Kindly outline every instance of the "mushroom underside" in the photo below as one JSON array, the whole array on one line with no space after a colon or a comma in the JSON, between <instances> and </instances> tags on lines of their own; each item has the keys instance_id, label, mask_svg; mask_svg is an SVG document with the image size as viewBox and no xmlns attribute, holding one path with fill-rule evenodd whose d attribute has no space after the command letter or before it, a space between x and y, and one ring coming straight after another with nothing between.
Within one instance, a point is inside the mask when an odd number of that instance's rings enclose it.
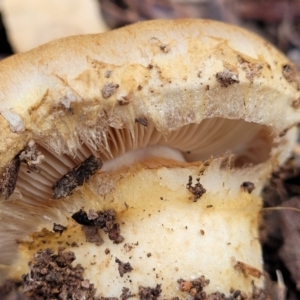
<instances>
[{"instance_id":1,"label":"mushroom underside","mask_svg":"<svg viewBox=\"0 0 300 300\"><path fill-rule=\"evenodd\" d=\"M259 194L267 174L269 174L272 162L280 153L280 145L288 143L293 136L288 133L280 137L272 127L244 121L217 118L203 120L200 124L193 123L181 127L165 136L150 122L137 121L133 131L128 128L119 129L110 127L102 134L103 138L97 150L85 142L77 151L75 157L66 154L60 155L51 150L45 143L35 140L38 152L45 156L45 161L37 165L38 172L32 172L25 163L21 164L15 192L6 202L1 213L3 224L2 252L0 259L4 272L0 273L0 277L9 275L13 278L20 278L27 268L27 262L34 253L45 246L56 249L58 242L69 250L74 251L79 263L83 265L94 265L93 258L108 245L112 254L108 257L102 256L100 265L109 259L109 267L98 273L97 266L86 269L85 274L103 295L110 295L119 292L125 283L122 276L111 286L109 279L115 276L115 257L130 260L134 268L131 286L136 291L135 282L141 282L154 287L155 283L163 284L163 292L165 296L177 295L176 279L208 274L214 279L207 291L214 292L219 285L222 291L227 291L231 282L226 275L219 280L213 272L223 270L235 278L237 275L242 281L234 286L250 294L253 278L257 287L263 287L263 280L261 276L261 255L257 232L261 202ZM114 209L126 242L118 245L102 235L105 246L92 245L87 241L80 224L76 224L70 216L82 208L91 210ZM62 176L78 166L91 155L102 158L103 166L82 189L76 188L64 199L53 200L53 186ZM156 263L164 271L159 278L147 275L142 281L139 274L149 274L153 267L152 261L140 265L139 260L140 254L132 257L132 252L126 252L126 244L138 242L139 246L136 252L158 258ZM242 263L250 263L259 275L249 276L236 269L236 265L231 259L242 259ZM215 250L224 248L224 244L228 248L218 263L218 267L212 270L216 255L210 255L211 244ZM51 232L54 222L68 228L65 234L54 237ZM176 258L185 256L185 263L178 274L172 271ZM254 191L241 188L247 181L253 185ZM219 223L223 226L218 237L207 233L218 232ZM200 181L201 195L197 193L197 177ZM244 247L244 235L251 241L248 246ZM203 258L198 258L196 249L202 249ZM161 235L161 228L174 233ZM194 228L191 236L186 234L188 228ZM81 246L77 249L72 246L73 242ZM201 270L194 263L195 255ZM19 245L15 243L16 239L22 241ZM168 250L168 260L164 255ZM28 236L32 241L27 244ZM227 172L232 168L235 172Z\"/></svg>"},{"instance_id":2,"label":"mushroom underside","mask_svg":"<svg viewBox=\"0 0 300 300\"><path fill-rule=\"evenodd\" d=\"M270 127L241 120L232 120L220 118L211 118L203 121L199 124L188 124L170 133L166 136L159 132L151 122L145 124L141 121L137 120L133 131L128 128L117 129L109 126L97 148L86 143L77 150L75 157L66 154L59 155L50 149L48 145L37 140L36 142L38 150L45 156L45 161L38 166L38 172L31 172L25 164L21 164L15 192L11 199L21 198L25 201L36 205L52 198L53 191L52 187L61 177L79 164L92 154L103 161L102 171L109 171L113 169L119 169L123 166L152 157L159 157L188 162L203 161L212 157L219 157L223 155L233 155L234 167L239 168L252 165L256 165L268 160L272 149L280 138L275 141L275 134Z\"/></svg>"}]
</instances>

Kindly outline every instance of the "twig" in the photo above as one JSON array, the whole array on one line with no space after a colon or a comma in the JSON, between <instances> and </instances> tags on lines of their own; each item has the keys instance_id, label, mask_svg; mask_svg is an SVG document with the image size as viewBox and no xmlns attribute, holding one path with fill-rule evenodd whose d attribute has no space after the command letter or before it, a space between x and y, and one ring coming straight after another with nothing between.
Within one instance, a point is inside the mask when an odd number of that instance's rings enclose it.
<instances>
[{"instance_id":1,"label":"twig","mask_svg":"<svg viewBox=\"0 0 300 300\"><path fill-rule=\"evenodd\" d=\"M276 270L277 282L277 292L278 300L285 300L286 298L286 287L284 283L284 280L282 274L280 270Z\"/></svg>"}]
</instances>

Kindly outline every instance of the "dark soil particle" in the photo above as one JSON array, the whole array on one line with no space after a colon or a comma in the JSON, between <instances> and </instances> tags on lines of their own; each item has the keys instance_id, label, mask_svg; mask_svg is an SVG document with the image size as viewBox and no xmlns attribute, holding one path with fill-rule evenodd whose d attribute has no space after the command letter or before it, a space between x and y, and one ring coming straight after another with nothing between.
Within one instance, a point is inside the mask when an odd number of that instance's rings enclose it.
<instances>
[{"instance_id":1,"label":"dark soil particle","mask_svg":"<svg viewBox=\"0 0 300 300\"><path fill-rule=\"evenodd\" d=\"M234 290L233 297L233 298L237 298L241 293L241 291L240 290L236 290L235 292Z\"/></svg>"},{"instance_id":2,"label":"dark soil particle","mask_svg":"<svg viewBox=\"0 0 300 300\"><path fill-rule=\"evenodd\" d=\"M128 252L132 250L133 246L132 244L126 243L125 242L124 247L125 251Z\"/></svg>"},{"instance_id":3,"label":"dark soil particle","mask_svg":"<svg viewBox=\"0 0 300 300\"><path fill-rule=\"evenodd\" d=\"M263 67L262 65L254 63L251 63L244 58L239 55L238 54L237 60L238 58L238 62L242 65L242 69L246 72L246 78L247 78L251 81L249 82L253 82L255 77L259 77L261 75L261 71Z\"/></svg>"},{"instance_id":4,"label":"dark soil particle","mask_svg":"<svg viewBox=\"0 0 300 300\"><path fill-rule=\"evenodd\" d=\"M95 219L93 221L96 226L102 229L104 229L107 233L114 223L114 222L116 219L116 213L114 210L110 209L109 210L97 211L98 217Z\"/></svg>"},{"instance_id":5,"label":"dark soil particle","mask_svg":"<svg viewBox=\"0 0 300 300\"><path fill-rule=\"evenodd\" d=\"M81 209L80 210L72 215L72 217L78 224L86 226L93 226L95 225L93 220L89 219L87 213Z\"/></svg>"},{"instance_id":6,"label":"dark soil particle","mask_svg":"<svg viewBox=\"0 0 300 300\"><path fill-rule=\"evenodd\" d=\"M106 99L112 96L116 91L116 89L120 86L117 84L112 83L114 82L109 82L108 84L107 82L101 90L102 97Z\"/></svg>"},{"instance_id":7,"label":"dark soil particle","mask_svg":"<svg viewBox=\"0 0 300 300\"><path fill-rule=\"evenodd\" d=\"M72 193L77 187L82 185L91 178L91 176L101 168L103 164L101 159L92 155L84 161L82 163L66 174L54 184L52 188L53 190L53 198L58 199L66 197Z\"/></svg>"},{"instance_id":8,"label":"dark soil particle","mask_svg":"<svg viewBox=\"0 0 300 300\"><path fill-rule=\"evenodd\" d=\"M39 164L43 162L45 158L40 151L37 150L35 142L31 140L25 148L24 150L19 153L7 166L2 178L0 181L0 191L4 199L8 199L9 197L14 191L16 184L19 170L21 163L26 163L28 167L28 172L32 171L35 172L39 172L40 170L38 167Z\"/></svg>"},{"instance_id":9,"label":"dark soil particle","mask_svg":"<svg viewBox=\"0 0 300 300\"><path fill-rule=\"evenodd\" d=\"M242 189L250 194L253 193L251 192L255 189L255 185L251 182L247 181L245 183L244 181L241 185L241 187Z\"/></svg>"},{"instance_id":10,"label":"dark soil particle","mask_svg":"<svg viewBox=\"0 0 300 300\"><path fill-rule=\"evenodd\" d=\"M285 65L284 65L282 69L282 73L284 77L287 81L292 83L294 84L296 89L299 90L300 88L300 73L294 65L287 64Z\"/></svg>"},{"instance_id":11,"label":"dark soil particle","mask_svg":"<svg viewBox=\"0 0 300 300\"><path fill-rule=\"evenodd\" d=\"M118 263L118 270L121 277L123 277L124 274L127 273L131 272L133 269L130 264L129 262L125 263L121 262L117 257L115 260L116 263Z\"/></svg>"},{"instance_id":12,"label":"dark soil particle","mask_svg":"<svg viewBox=\"0 0 300 300\"><path fill-rule=\"evenodd\" d=\"M177 281L179 284L179 289L183 292L187 292L193 297L196 299L205 299L206 293L203 291L204 287L208 285L210 281L203 276L200 277L191 281L183 280L185 279L180 279Z\"/></svg>"},{"instance_id":13,"label":"dark soil particle","mask_svg":"<svg viewBox=\"0 0 300 300\"><path fill-rule=\"evenodd\" d=\"M111 70L106 70L105 72L105 76L106 78L110 78L112 74L113 71Z\"/></svg>"},{"instance_id":14,"label":"dark soil particle","mask_svg":"<svg viewBox=\"0 0 300 300\"><path fill-rule=\"evenodd\" d=\"M49 299L61 299L65 300L70 299L96 299L95 296L96 290L90 282L83 277L84 268L80 265L72 266L72 262L75 260L75 256L73 252L65 251L61 247L56 255L53 250L47 249L36 253L33 259L29 264L30 269L30 273L22 275L23 283L23 293L30 299L36 300Z\"/></svg>"},{"instance_id":15,"label":"dark soil particle","mask_svg":"<svg viewBox=\"0 0 300 300\"><path fill-rule=\"evenodd\" d=\"M109 229L108 227L107 231L109 239L114 241L114 243L118 244L123 242L124 238L120 235L120 225L118 223L114 223Z\"/></svg>"},{"instance_id":16,"label":"dark soil particle","mask_svg":"<svg viewBox=\"0 0 300 300\"><path fill-rule=\"evenodd\" d=\"M194 300L235 300L233 299L242 300L246 299L249 300L265 300L270 298L263 290L258 288L253 285L252 295L248 295L242 291L237 289L231 288L230 291L231 296L225 296L225 294L218 292L219 291L208 294L203 290L211 281L202 276L194 280L188 280L180 279L178 280L179 286L180 291L188 293L192 298ZM180 299L176 297L172 299L174 300Z\"/></svg>"},{"instance_id":17,"label":"dark soil particle","mask_svg":"<svg viewBox=\"0 0 300 300\"><path fill-rule=\"evenodd\" d=\"M300 106L300 98L297 99L293 101L291 106L295 109L298 109Z\"/></svg>"},{"instance_id":18,"label":"dark soil particle","mask_svg":"<svg viewBox=\"0 0 300 300\"><path fill-rule=\"evenodd\" d=\"M90 243L94 243L98 246L102 245L104 242L104 241L101 237L96 226L82 226L83 230L86 237L86 241Z\"/></svg>"},{"instance_id":19,"label":"dark soil particle","mask_svg":"<svg viewBox=\"0 0 300 300\"><path fill-rule=\"evenodd\" d=\"M67 227L63 226L64 225L54 223L53 226L53 230L54 232L58 232L61 233L67 229Z\"/></svg>"},{"instance_id":20,"label":"dark soil particle","mask_svg":"<svg viewBox=\"0 0 300 300\"><path fill-rule=\"evenodd\" d=\"M90 209L87 215L87 218L90 220L94 220L98 218L99 216L95 210L91 209Z\"/></svg>"},{"instance_id":21,"label":"dark soil particle","mask_svg":"<svg viewBox=\"0 0 300 300\"><path fill-rule=\"evenodd\" d=\"M155 288L147 287L140 286L139 289L139 299L142 300L155 300L159 298L162 291L161 286L160 284L157 284Z\"/></svg>"},{"instance_id":22,"label":"dark soil particle","mask_svg":"<svg viewBox=\"0 0 300 300\"><path fill-rule=\"evenodd\" d=\"M0 192L4 199L8 199L10 195L12 195L14 191L16 184L19 170L21 162L20 161L19 156L16 156L7 166L3 175L0 181Z\"/></svg>"},{"instance_id":23,"label":"dark soil particle","mask_svg":"<svg viewBox=\"0 0 300 300\"><path fill-rule=\"evenodd\" d=\"M293 81L294 77L294 73L295 71L292 65L287 64L283 66L282 73L283 71L284 78L286 78L286 80L290 82Z\"/></svg>"},{"instance_id":24,"label":"dark soil particle","mask_svg":"<svg viewBox=\"0 0 300 300\"><path fill-rule=\"evenodd\" d=\"M218 81L221 85L223 87L227 87L232 84L237 83L239 83L238 74L227 69L225 69L221 72L218 72L216 75L216 77Z\"/></svg>"},{"instance_id":25,"label":"dark soil particle","mask_svg":"<svg viewBox=\"0 0 300 300\"><path fill-rule=\"evenodd\" d=\"M97 230L102 229L108 236L110 240L114 241L114 243L118 244L124 241L124 237L120 235L120 224L115 222L116 218L116 213L114 210L110 210L98 211L90 210L88 214L82 209L81 209L72 215L72 218L78 223L85 226L92 227L94 228L90 230L85 229L85 233L89 232L89 233L93 232L93 239L98 236L96 243L101 243L99 234ZM87 233L86 235L88 240Z\"/></svg>"},{"instance_id":26,"label":"dark soil particle","mask_svg":"<svg viewBox=\"0 0 300 300\"><path fill-rule=\"evenodd\" d=\"M192 176L189 176L189 179L187 184L186 187L194 196L193 198L193 202L197 202L206 191L206 190L202 185L200 182L200 178L197 178L196 180L197 182L193 187L192 183L193 179Z\"/></svg>"},{"instance_id":27,"label":"dark soil particle","mask_svg":"<svg viewBox=\"0 0 300 300\"><path fill-rule=\"evenodd\" d=\"M123 287L122 290L122 294L120 295L120 299L123 300L127 300L127 299L132 297L136 297L136 295L135 294L131 294L131 293L129 289L130 288Z\"/></svg>"},{"instance_id":28,"label":"dark soil particle","mask_svg":"<svg viewBox=\"0 0 300 300\"><path fill-rule=\"evenodd\" d=\"M161 44L160 47L160 48L164 53L168 53L170 51L170 47L169 46L165 44Z\"/></svg>"}]
</instances>

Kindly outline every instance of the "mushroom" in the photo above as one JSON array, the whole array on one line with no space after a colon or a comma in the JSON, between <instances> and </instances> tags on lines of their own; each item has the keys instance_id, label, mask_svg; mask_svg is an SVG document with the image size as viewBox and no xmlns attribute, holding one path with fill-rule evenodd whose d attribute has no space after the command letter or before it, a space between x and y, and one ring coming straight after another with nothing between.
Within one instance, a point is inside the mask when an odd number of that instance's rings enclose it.
<instances>
[{"instance_id":1,"label":"mushroom","mask_svg":"<svg viewBox=\"0 0 300 300\"><path fill-rule=\"evenodd\" d=\"M104 297L118 297L125 294L143 299L204 297L214 293L228 297L235 289L250 297L254 289L264 292L265 281L258 231L262 203L260 192L272 171L289 157L296 138L295 125L298 121L299 75L287 59L266 41L243 29L213 21L203 20L160 20L144 22L99 35L76 36L55 41L25 53L13 56L0 63L1 130L0 161L3 200L1 206L1 261L4 278L20 279L22 274L28 273L25 290L33 294L34 268L40 256L55 257L51 251L62 255L63 251L72 251L84 269L84 276L79 287L88 289L91 282L97 290L96 295ZM56 290L55 298L63 291Z\"/></svg>"},{"instance_id":2,"label":"mushroom","mask_svg":"<svg viewBox=\"0 0 300 300\"><path fill-rule=\"evenodd\" d=\"M7 30L8 38L15 52L23 52L55 39L77 34L87 34L103 32L109 30L102 17L100 5L97 0L75 0L53 1L43 1L29 0L25 3L17 0L2 0L0 4L1 14Z\"/></svg>"}]
</instances>

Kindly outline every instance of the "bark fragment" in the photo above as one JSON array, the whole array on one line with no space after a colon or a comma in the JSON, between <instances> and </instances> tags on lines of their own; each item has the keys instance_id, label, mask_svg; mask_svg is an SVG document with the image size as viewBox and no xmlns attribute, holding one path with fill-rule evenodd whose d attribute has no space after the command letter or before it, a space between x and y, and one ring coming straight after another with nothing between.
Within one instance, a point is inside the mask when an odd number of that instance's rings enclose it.
<instances>
[{"instance_id":1,"label":"bark fragment","mask_svg":"<svg viewBox=\"0 0 300 300\"><path fill-rule=\"evenodd\" d=\"M53 198L58 199L66 197L72 193L78 186L82 186L85 182L89 180L93 174L97 172L101 168L103 164L101 159L92 155L84 161L82 163L66 174L53 185Z\"/></svg>"}]
</instances>

